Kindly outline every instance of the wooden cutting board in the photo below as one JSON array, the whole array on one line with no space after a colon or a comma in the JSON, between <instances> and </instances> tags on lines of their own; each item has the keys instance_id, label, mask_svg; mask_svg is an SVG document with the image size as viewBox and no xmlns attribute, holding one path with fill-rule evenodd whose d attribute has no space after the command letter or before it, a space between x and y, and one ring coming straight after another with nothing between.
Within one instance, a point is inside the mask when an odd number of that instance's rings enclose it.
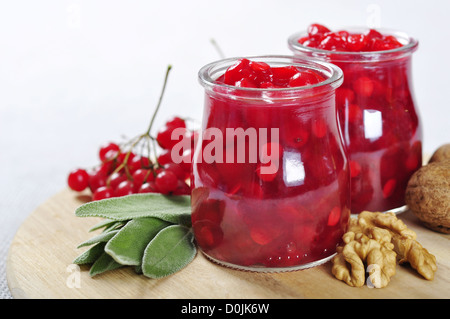
<instances>
[{"instance_id":1,"label":"wooden cutting board","mask_svg":"<svg viewBox=\"0 0 450 319\"><path fill-rule=\"evenodd\" d=\"M130 268L124 268L105 273L93 278L89 276L87 267L81 267L71 264L72 260L82 252L83 248L77 249L77 245L95 235L87 231L102 219L75 217L74 212L77 207L86 201L86 197L66 189L55 195L32 212L19 229L12 242L7 259L7 278L12 297L17 298L168 298L174 299L183 298L193 299L202 298L246 298L251 299L268 298L272 299L313 298L450 298L450 236L434 232L423 227L411 212L406 212L398 216L411 228L417 232L419 242L436 256L438 269L432 282L424 279L408 266L397 266L397 270L388 287L379 289L366 286L358 288L350 287L332 276L330 262L313 268L291 272L270 274L249 272L231 269L214 264L198 253L193 262L179 272L164 279L154 280L137 274Z\"/></svg>"}]
</instances>

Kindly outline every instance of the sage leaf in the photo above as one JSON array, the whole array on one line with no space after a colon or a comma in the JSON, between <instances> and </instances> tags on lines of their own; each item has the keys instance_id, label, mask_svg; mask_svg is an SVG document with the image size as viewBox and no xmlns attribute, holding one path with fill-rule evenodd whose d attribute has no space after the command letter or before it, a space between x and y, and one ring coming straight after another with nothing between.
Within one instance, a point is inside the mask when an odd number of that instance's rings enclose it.
<instances>
[{"instance_id":1,"label":"sage leaf","mask_svg":"<svg viewBox=\"0 0 450 319\"><path fill-rule=\"evenodd\" d=\"M118 222L117 221L108 219L103 219L102 221L95 225L90 229L89 228L89 232L92 232L99 229L107 227L105 228L107 228L113 224Z\"/></svg>"},{"instance_id":2,"label":"sage leaf","mask_svg":"<svg viewBox=\"0 0 450 319\"><path fill-rule=\"evenodd\" d=\"M128 221L116 221L107 225L103 231L104 232L109 232L117 229L120 228L125 225Z\"/></svg>"},{"instance_id":3,"label":"sage leaf","mask_svg":"<svg viewBox=\"0 0 450 319\"><path fill-rule=\"evenodd\" d=\"M89 202L78 207L75 212L76 216L83 217L101 217L117 221L122 221L139 218L148 217L155 217L171 223L184 225L190 227L191 223L191 213L190 196L185 195L175 196L168 196L157 193L147 193L143 194L135 194L119 197L110 198L98 201Z\"/></svg>"},{"instance_id":4,"label":"sage leaf","mask_svg":"<svg viewBox=\"0 0 450 319\"><path fill-rule=\"evenodd\" d=\"M186 266L192 261L196 254L196 247L194 243L194 237L191 229L181 225L171 225L162 230L150 241L145 250L142 262L142 271L145 276L152 278L161 278L172 274L180 270Z\"/></svg>"},{"instance_id":5,"label":"sage leaf","mask_svg":"<svg viewBox=\"0 0 450 319\"><path fill-rule=\"evenodd\" d=\"M74 260L72 263L80 265L87 264L93 264L104 252L104 248L106 244L106 243L101 242L93 246L87 250L85 251L76 258Z\"/></svg>"},{"instance_id":6,"label":"sage leaf","mask_svg":"<svg viewBox=\"0 0 450 319\"><path fill-rule=\"evenodd\" d=\"M79 248L92 245L98 243L103 242L105 243L109 241L115 235L120 231L118 230L112 230L114 231L104 232L103 232L96 236L83 242L76 247Z\"/></svg>"},{"instance_id":7,"label":"sage leaf","mask_svg":"<svg viewBox=\"0 0 450 319\"><path fill-rule=\"evenodd\" d=\"M110 255L105 252L103 252L100 256L93 264L90 269L89 273L91 277L93 277L104 272L117 269L124 266L116 262Z\"/></svg>"},{"instance_id":8,"label":"sage leaf","mask_svg":"<svg viewBox=\"0 0 450 319\"><path fill-rule=\"evenodd\" d=\"M158 218L150 217L144 218L132 219L109 240L105 247L105 252L112 256L114 260L123 265L132 265L136 266L141 264L144 251L149 242L156 236L159 231L172 224Z\"/></svg>"}]
</instances>

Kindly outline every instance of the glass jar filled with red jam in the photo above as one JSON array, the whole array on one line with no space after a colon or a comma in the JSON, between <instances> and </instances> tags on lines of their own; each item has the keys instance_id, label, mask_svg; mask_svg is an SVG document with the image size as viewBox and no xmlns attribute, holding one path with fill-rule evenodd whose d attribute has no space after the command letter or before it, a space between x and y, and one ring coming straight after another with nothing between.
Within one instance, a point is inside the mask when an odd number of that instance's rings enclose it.
<instances>
[{"instance_id":1,"label":"glass jar filled with red jam","mask_svg":"<svg viewBox=\"0 0 450 319\"><path fill-rule=\"evenodd\" d=\"M192 186L192 226L199 247L211 260L234 268L257 271L280 271L310 267L328 260L335 252L349 220L349 167L338 125L335 104L335 90L342 82L343 72L332 64L307 60L293 62L292 57L278 56L225 59L205 66L199 72L199 80L205 90L205 101L201 135L193 159Z\"/></svg>"},{"instance_id":2,"label":"glass jar filled with red jam","mask_svg":"<svg viewBox=\"0 0 450 319\"><path fill-rule=\"evenodd\" d=\"M411 66L412 53L417 49L418 44L416 40L401 32L355 29L333 32L323 25L311 24L306 32L294 34L288 39L289 47L298 58L312 57L319 60L330 62L340 67L344 73L344 83L336 91L336 101L344 142L347 149L351 174L351 213L357 214L364 210L401 212L406 209L404 198L407 183L412 174L422 165L422 132L418 113L416 109L412 85Z\"/></svg>"}]
</instances>

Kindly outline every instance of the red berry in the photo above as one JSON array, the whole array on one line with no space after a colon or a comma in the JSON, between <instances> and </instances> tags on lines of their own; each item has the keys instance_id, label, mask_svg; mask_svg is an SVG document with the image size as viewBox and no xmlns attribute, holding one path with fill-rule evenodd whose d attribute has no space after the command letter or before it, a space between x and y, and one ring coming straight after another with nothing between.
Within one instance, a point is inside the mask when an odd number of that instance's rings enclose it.
<instances>
[{"instance_id":1,"label":"red berry","mask_svg":"<svg viewBox=\"0 0 450 319\"><path fill-rule=\"evenodd\" d=\"M354 35L349 35L347 38L347 47L349 51L356 52L363 51L363 50L366 46L368 42L368 39L365 35L361 34L352 34Z\"/></svg>"},{"instance_id":2,"label":"red berry","mask_svg":"<svg viewBox=\"0 0 450 319\"><path fill-rule=\"evenodd\" d=\"M179 139L173 138L172 140L172 135L173 131L178 128L171 126L164 126L157 134L156 139L160 147L166 150L168 150L172 149L174 145L176 145L179 141Z\"/></svg>"},{"instance_id":3,"label":"red berry","mask_svg":"<svg viewBox=\"0 0 450 319\"><path fill-rule=\"evenodd\" d=\"M120 152L120 147L116 144L111 142L100 147L99 153L99 157L102 162L104 162L111 159Z\"/></svg>"},{"instance_id":4,"label":"red berry","mask_svg":"<svg viewBox=\"0 0 450 319\"><path fill-rule=\"evenodd\" d=\"M103 172L100 169L89 174L89 187L92 193L94 193L99 187L106 186L107 179L107 175Z\"/></svg>"},{"instance_id":5,"label":"red berry","mask_svg":"<svg viewBox=\"0 0 450 319\"><path fill-rule=\"evenodd\" d=\"M235 82L235 84L234 85L238 87L256 88L258 87L257 84L250 79L247 78L243 78L242 80Z\"/></svg>"},{"instance_id":6,"label":"red berry","mask_svg":"<svg viewBox=\"0 0 450 319\"><path fill-rule=\"evenodd\" d=\"M311 24L308 28L307 30L309 38L312 39L319 39L323 37L324 35L325 34L331 32L328 28L320 24Z\"/></svg>"},{"instance_id":7,"label":"red berry","mask_svg":"<svg viewBox=\"0 0 450 319\"><path fill-rule=\"evenodd\" d=\"M274 180L277 175L277 172L278 170L274 164L265 165L259 164L256 170L256 172L260 179L266 182L269 182ZM271 167L270 173L262 173L261 170L262 167Z\"/></svg>"},{"instance_id":8,"label":"red berry","mask_svg":"<svg viewBox=\"0 0 450 319\"><path fill-rule=\"evenodd\" d=\"M319 138L323 138L326 135L327 131L327 122L322 118L318 118L314 120L313 119L311 128L314 135Z\"/></svg>"},{"instance_id":9,"label":"red berry","mask_svg":"<svg viewBox=\"0 0 450 319\"><path fill-rule=\"evenodd\" d=\"M135 192L139 191L139 190L143 184L154 179L154 177L151 170L147 169L137 169L133 174L132 176L134 187Z\"/></svg>"},{"instance_id":10,"label":"red berry","mask_svg":"<svg viewBox=\"0 0 450 319\"><path fill-rule=\"evenodd\" d=\"M185 120L179 117L173 117L173 118L167 121L166 124L167 127L180 127L184 128L186 127L186 123Z\"/></svg>"},{"instance_id":11,"label":"red berry","mask_svg":"<svg viewBox=\"0 0 450 319\"><path fill-rule=\"evenodd\" d=\"M244 58L239 60L232 66L228 68L224 75L224 83L230 85L235 85L235 83L241 80L249 73L248 70L250 61L249 60Z\"/></svg>"},{"instance_id":12,"label":"red berry","mask_svg":"<svg viewBox=\"0 0 450 319\"><path fill-rule=\"evenodd\" d=\"M109 185L111 188L115 190L121 182L125 181L127 180L127 176L125 173L119 172L114 172L109 178Z\"/></svg>"},{"instance_id":13,"label":"red berry","mask_svg":"<svg viewBox=\"0 0 450 319\"><path fill-rule=\"evenodd\" d=\"M167 151L164 151L158 156L157 161L159 165L163 166L167 164L168 163L172 163L173 161L171 155L171 151L169 150L165 150Z\"/></svg>"},{"instance_id":14,"label":"red berry","mask_svg":"<svg viewBox=\"0 0 450 319\"><path fill-rule=\"evenodd\" d=\"M191 194L191 190L189 185L187 185L187 183L181 180L178 180L178 185L177 187L173 192L174 195L189 195Z\"/></svg>"},{"instance_id":15,"label":"red berry","mask_svg":"<svg viewBox=\"0 0 450 319\"><path fill-rule=\"evenodd\" d=\"M304 70L306 71L299 72L292 76L290 80L289 81L289 86L292 87L298 87L302 86L313 85L318 83L324 80L324 78L323 78L316 73L308 70Z\"/></svg>"},{"instance_id":16,"label":"red berry","mask_svg":"<svg viewBox=\"0 0 450 319\"><path fill-rule=\"evenodd\" d=\"M115 169L116 168L116 164L115 161L106 161L102 163L99 169L103 174L108 175L112 173Z\"/></svg>"},{"instance_id":17,"label":"red berry","mask_svg":"<svg viewBox=\"0 0 450 319\"><path fill-rule=\"evenodd\" d=\"M360 175L361 171L361 166L358 162L351 160L350 159L349 164L351 177L354 178Z\"/></svg>"},{"instance_id":18,"label":"red berry","mask_svg":"<svg viewBox=\"0 0 450 319\"><path fill-rule=\"evenodd\" d=\"M386 198L390 197L394 192L395 190L396 184L397 184L395 179L390 179L384 184L383 189L383 197Z\"/></svg>"},{"instance_id":19,"label":"red berry","mask_svg":"<svg viewBox=\"0 0 450 319\"><path fill-rule=\"evenodd\" d=\"M158 131L156 138L157 141L160 147L164 149L169 150L176 144L179 142L179 139L174 138L173 140L172 137L172 133L175 129L180 128L186 129L186 124L184 120L178 117L174 117L173 119L167 121L164 127Z\"/></svg>"},{"instance_id":20,"label":"red berry","mask_svg":"<svg viewBox=\"0 0 450 319\"><path fill-rule=\"evenodd\" d=\"M285 67L274 67L272 68L273 80L274 85L284 87L286 87L293 76L299 72L299 71L296 67L292 66L289 66Z\"/></svg>"},{"instance_id":21,"label":"red berry","mask_svg":"<svg viewBox=\"0 0 450 319\"><path fill-rule=\"evenodd\" d=\"M183 180L187 178L186 172L183 167L179 164L171 163L167 163L169 164L164 165L164 169L167 170L171 171L176 175L177 179Z\"/></svg>"},{"instance_id":22,"label":"red berry","mask_svg":"<svg viewBox=\"0 0 450 319\"><path fill-rule=\"evenodd\" d=\"M137 155L132 158L132 159L128 161L127 166L131 174L135 172L137 170L141 168L146 168L150 167L151 163L148 157L140 156L141 155Z\"/></svg>"},{"instance_id":23,"label":"red berry","mask_svg":"<svg viewBox=\"0 0 450 319\"><path fill-rule=\"evenodd\" d=\"M178 180L177 177L172 171L168 170L164 170L159 173L158 174L155 179L155 184L159 192L164 193L162 194L167 194L173 191L177 188L178 184Z\"/></svg>"},{"instance_id":24,"label":"red berry","mask_svg":"<svg viewBox=\"0 0 450 319\"><path fill-rule=\"evenodd\" d=\"M85 169L76 169L69 174L68 179L68 184L71 189L78 192L82 191L88 187L89 183L89 176Z\"/></svg>"},{"instance_id":25,"label":"red berry","mask_svg":"<svg viewBox=\"0 0 450 319\"><path fill-rule=\"evenodd\" d=\"M334 226L339 222L341 214L341 210L340 207L336 206L331 210L331 211L328 217L328 220L327 225L330 226Z\"/></svg>"},{"instance_id":26,"label":"red berry","mask_svg":"<svg viewBox=\"0 0 450 319\"><path fill-rule=\"evenodd\" d=\"M374 81L368 77L364 76L361 76L353 82L353 86L355 93L361 96L366 97L367 97L371 96L374 90Z\"/></svg>"},{"instance_id":27,"label":"red berry","mask_svg":"<svg viewBox=\"0 0 450 319\"><path fill-rule=\"evenodd\" d=\"M95 191L92 198L94 201L114 197L114 192L112 188L104 186L102 186L95 190Z\"/></svg>"},{"instance_id":28,"label":"red berry","mask_svg":"<svg viewBox=\"0 0 450 319\"><path fill-rule=\"evenodd\" d=\"M152 181L147 183L142 184L142 185L139 190L138 193L158 193L155 183Z\"/></svg>"},{"instance_id":29,"label":"red berry","mask_svg":"<svg viewBox=\"0 0 450 319\"><path fill-rule=\"evenodd\" d=\"M128 180L124 181L122 181L117 187L114 192L115 196L119 196L118 197L132 194L134 193L134 189L133 182Z\"/></svg>"},{"instance_id":30,"label":"red berry","mask_svg":"<svg viewBox=\"0 0 450 319\"><path fill-rule=\"evenodd\" d=\"M135 156L136 155L132 152L128 152L124 153L120 153L117 158L118 162L121 164L125 162L125 159L127 164L130 163Z\"/></svg>"}]
</instances>

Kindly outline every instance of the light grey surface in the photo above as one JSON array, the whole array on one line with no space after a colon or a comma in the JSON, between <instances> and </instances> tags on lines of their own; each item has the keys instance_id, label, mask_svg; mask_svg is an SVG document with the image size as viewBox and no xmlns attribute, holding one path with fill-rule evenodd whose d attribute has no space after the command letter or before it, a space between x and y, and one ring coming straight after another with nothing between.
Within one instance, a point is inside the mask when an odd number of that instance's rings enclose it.
<instances>
[{"instance_id":1,"label":"light grey surface","mask_svg":"<svg viewBox=\"0 0 450 319\"><path fill-rule=\"evenodd\" d=\"M75 167L88 167L97 163L96 153L100 144L110 140L118 140L124 134L131 137L145 130L160 91L166 66L172 63L173 69L161 112L155 126L161 125L166 118L174 114L201 119L203 92L197 80L197 72L201 66L219 58L209 39L214 38L227 56L270 54L290 54L285 40L292 33L304 29L311 22L322 22L331 27L373 24L408 32L420 40L420 47L413 60L413 71L416 96L424 127L426 152L430 152L443 143L450 141L448 126L449 111L448 102L448 58L450 31L448 19L449 1L443 1L304 1L235 0L223 1L167 1L45 0L39 1L24 0L20 1L1 1L0 6L0 263L0 298L11 298L5 275L6 256L14 234L26 217L40 204L65 187L68 172Z\"/></svg>"}]
</instances>

